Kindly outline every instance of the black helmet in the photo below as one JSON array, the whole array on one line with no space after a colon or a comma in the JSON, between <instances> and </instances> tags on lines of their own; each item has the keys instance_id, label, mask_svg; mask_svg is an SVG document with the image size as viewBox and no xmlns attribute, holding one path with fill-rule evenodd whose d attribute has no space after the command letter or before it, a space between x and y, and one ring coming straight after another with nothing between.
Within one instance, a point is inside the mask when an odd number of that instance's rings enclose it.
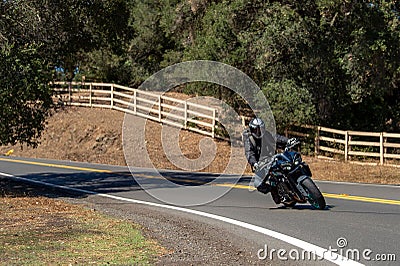
<instances>
[{"instance_id":1,"label":"black helmet","mask_svg":"<svg viewBox=\"0 0 400 266\"><path fill-rule=\"evenodd\" d=\"M257 118L253 118L249 123L249 125L250 131L253 136L254 137L258 139L262 138L265 132L265 124L263 120L259 118L255 117Z\"/></svg>"}]
</instances>

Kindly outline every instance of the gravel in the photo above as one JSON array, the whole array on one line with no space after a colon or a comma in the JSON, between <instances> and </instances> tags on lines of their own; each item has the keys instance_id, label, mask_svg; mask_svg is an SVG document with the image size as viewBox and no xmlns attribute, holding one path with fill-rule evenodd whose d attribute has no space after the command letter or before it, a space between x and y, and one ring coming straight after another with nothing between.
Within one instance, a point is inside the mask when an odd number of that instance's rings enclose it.
<instances>
[{"instance_id":1,"label":"gravel","mask_svg":"<svg viewBox=\"0 0 400 266\"><path fill-rule=\"evenodd\" d=\"M107 199L96 195L86 196L79 195L66 191L54 188L40 187L32 184L10 180L7 180L7 189L12 189L17 190L17 194L23 191L29 191L29 195L56 198L75 204L84 205L92 209L117 218L128 220L140 225L145 236L156 241L165 249L162 256L156 259L156 265L254 265L260 262L257 258L256 254L253 254L255 244L242 235L241 231L236 232L234 227L207 219L194 218L188 214L179 213L131 203L122 203L112 199Z\"/></svg>"}]
</instances>

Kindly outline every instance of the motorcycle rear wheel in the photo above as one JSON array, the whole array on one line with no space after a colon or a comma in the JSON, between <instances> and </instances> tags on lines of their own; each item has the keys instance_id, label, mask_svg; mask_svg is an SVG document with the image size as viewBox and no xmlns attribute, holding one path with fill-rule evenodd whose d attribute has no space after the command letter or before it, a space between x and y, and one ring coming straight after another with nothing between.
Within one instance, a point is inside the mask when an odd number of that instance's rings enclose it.
<instances>
[{"instance_id":1,"label":"motorcycle rear wheel","mask_svg":"<svg viewBox=\"0 0 400 266\"><path fill-rule=\"evenodd\" d=\"M313 181L309 178L306 178L302 183L302 187L306 190L307 194L307 198L309 202L312 206L313 208L322 210L325 209L326 205L325 199L320 191Z\"/></svg>"}]
</instances>

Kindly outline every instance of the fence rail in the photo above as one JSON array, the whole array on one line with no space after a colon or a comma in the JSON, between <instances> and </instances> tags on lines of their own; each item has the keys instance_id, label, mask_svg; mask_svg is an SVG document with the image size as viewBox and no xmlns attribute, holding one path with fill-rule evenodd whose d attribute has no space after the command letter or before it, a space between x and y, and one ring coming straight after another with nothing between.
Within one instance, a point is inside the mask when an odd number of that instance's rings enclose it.
<instances>
[{"instance_id":1,"label":"fence rail","mask_svg":"<svg viewBox=\"0 0 400 266\"><path fill-rule=\"evenodd\" d=\"M219 122L217 109L208 106L170 97L154 92L144 91L119 85L106 83L54 82L52 84L61 101L66 105L90 107L97 107L113 109L135 115L166 124L179 127L215 138L225 138L216 134L217 123ZM378 165L393 165L390 160L400 160L400 134L396 133L376 132L348 131L319 126L301 126L296 130L288 130L284 133L288 136L295 136L305 139L312 139L314 147L314 155L319 158L331 159L339 156L346 161L361 161L367 159L378 159ZM246 117L242 117L243 126L247 125Z\"/></svg>"},{"instance_id":2,"label":"fence rail","mask_svg":"<svg viewBox=\"0 0 400 266\"><path fill-rule=\"evenodd\" d=\"M317 126L315 129L315 156L322 158L332 158L338 155L344 157L344 161L362 161L366 159L379 159L378 165L388 165L392 164L387 159L400 159L400 134L394 133L378 132L346 131Z\"/></svg>"},{"instance_id":3,"label":"fence rail","mask_svg":"<svg viewBox=\"0 0 400 266\"><path fill-rule=\"evenodd\" d=\"M349 162L354 162L362 164L377 165L383 165L400 167L400 137L400 133L375 132L371 132L344 130L340 130L321 126L303 125L298 125L286 130L284 133L287 137L298 137L302 140L303 146L308 152L313 153L315 157L325 159L342 159ZM243 126L247 125L252 117L242 117L242 122Z\"/></svg>"},{"instance_id":4,"label":"fence rail","mask_svg":"<svg viewBox=\"0 0 400 266\"><path fill-rule=\"evenodd\" d=\"M159 94L160 93L139 90L115 84L103 83L60 82L54 82L51 84L61 102L66 105L89 107L96 107L113 109L145 118L166 124L179 127L209 136L213 138L217 137L215 133L215 126L218 120L217 115L217 110L213 108L188 101L177 99Z\"/></svg>"}]
</instances>

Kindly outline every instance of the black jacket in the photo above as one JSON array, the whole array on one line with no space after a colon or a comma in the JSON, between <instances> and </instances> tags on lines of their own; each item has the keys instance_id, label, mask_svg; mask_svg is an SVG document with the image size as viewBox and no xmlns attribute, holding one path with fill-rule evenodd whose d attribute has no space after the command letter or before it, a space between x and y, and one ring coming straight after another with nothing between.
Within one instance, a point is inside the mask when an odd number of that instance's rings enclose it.
<instances>
[{"instance_id":1,"label":"black jacket","mask_svg":"<svg viewBox=\"0 0 400 266\"><path fill-rule=\"evenodd\" d=\"M254 138L251 134L249 129L246 129L243 133L243 139L245 151L245 155L249 164L253 167L255 163L259 162L261 158L262 159L267 158L271 158L275 153L275 143L278 148L283 148L287 144L288 138L277 134L275 140L271 133L266 132L261 139Z\"/></svg>"}]
</instances>

